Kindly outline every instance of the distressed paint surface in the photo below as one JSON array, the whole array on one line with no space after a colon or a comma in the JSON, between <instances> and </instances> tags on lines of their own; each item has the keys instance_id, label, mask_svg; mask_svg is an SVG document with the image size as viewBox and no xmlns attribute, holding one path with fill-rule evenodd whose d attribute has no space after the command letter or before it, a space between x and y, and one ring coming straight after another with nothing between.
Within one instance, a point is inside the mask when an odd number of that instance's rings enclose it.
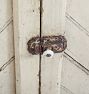
<instances>
[{"instance_id":1,"label":"distressed paint surface","mask_svg":"<svg viewBox=\"0 0 89 94\"><path fill-rule=\"evenodd\" d=\"M39 0L14 0L13 2L13 6L14 10L13 8L14 25L14 29L15 45L15 57L16 57L15 59L16 63L15 61L16 67L16 94L38 94L39 92L39 75L38 77L39 73L39 55L35 56L34 56L30 54L29 53L27 49L27 44L28 40L34 36L36 36L40 34L40 18L39 9L40 5Z\"/></svg>"},{"instance_id":2,"label":"distressed paint surface","mask_svg":"<svg viewBox=\"0 0 89 94\"><path fill-rule=\"evenodd\" d=\"M42 31L42 36L47 35L45 36L52 35L57 35L64 34L65 28L65 14L66 4L66 0L43 0L42 4L43 6L43 10L44 10L42 14L42 25L40 26L42 26L41 30L42 28L41 33ZM40 69L41 73L41 94L60 94L60 87L61 77L62 61L60 61L61 54L59 53L60 54L56 54L51 58L50 58L43 56L41 58L41 71Z\"/></svg>"},{"instance_id":3,"label":"distressed paint surface","mask_svg":"<svg viewBox=\"0 0 89 94\"><path fill-rule=\"evenodd\" d=\"M89 60L88 57L89 47L88 42L89 38L88 29L88 12L85 6L88 6L88 0L84 1L76 0L68 0L66 18L67 18L66 23L66 32L64 27L65 25L65 19L64 21L65 13L65 5L63 8L61 4L65 4L65 1L61 3L61 0L43 0L42 4L43 8L42 15L42 31L41 29L42 36L47 35L55 35L64 34L64 30L68 41L68 48L66 51L69 55L79 62L81 64L76 64L76 61L73 61L67 57L64 57L62 73L62 85L61 90L62 88L61 94L88 94L89 86L89 81L88 77L89 71L85 72L84 70L89 69L89 63L88 65ZM60 83L59 79L61 79L61 72L62 64L59 63L60 59L60 55L58 54L57 54L51 59L48 58L43 56L41 58L42 61L40 62L41 66L40 69L39 68L39 58L40 57L36 56L29 55L26 49L26 45L25 45L30 38L39 35L40 28L40 24L39 20L40 20L39 16L40 16L38 8L39 6L39 1L31 1L33 0L27 1L28 0L24 1L19 0L19 3L18 1L14 1L16 6L15 6L17 13L15 12L14 11L15 27L16 51L16 60L17 80L17 94L21 94L21 92L27 94L30 92L30 94L38 94L38 89L40 90L40 94L50 94L48 93L55 94L53 93L58 94L60 93ZM41 75L40 76L40 82L41 84L39 88L39 77L36 75L40 72L38 71L40 70ZM85 67L80 67L81 65ZM60 8L58 7L62 7L62 9ZM16 32L17 29L18 32ZM27 75L29 74L30 76Z\"/></svg>"}]
</instances>

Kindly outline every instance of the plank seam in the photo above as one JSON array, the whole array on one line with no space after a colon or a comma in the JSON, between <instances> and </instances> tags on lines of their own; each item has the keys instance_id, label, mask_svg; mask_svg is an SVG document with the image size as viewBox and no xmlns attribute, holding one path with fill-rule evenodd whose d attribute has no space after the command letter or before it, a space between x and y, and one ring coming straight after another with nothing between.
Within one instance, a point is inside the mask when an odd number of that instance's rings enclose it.
<instances>
[{"instance_id":1,"label":"plank seam","mask_svg":"<svg viewBox=\"0 0 89 94\"><path fill-rule=\"evenodd\" d=\"M70 21L77 27L82 31L86 33L85 34L89 37L89 31L79 23L70 15L67 13L66 14L66 18Z\"/></svg>"},{"instance_id":2,"label":"plank seam","mask_svg":"<svg viewBox=\"0 0 89 94\"><path fill-rule=\"evenodd\" d=\"M61 89L62 89L68 93L71 94L75 94L73 92L63 85L61 83Z\"/></svg>"},{"instance_id":3,"label":"plank seam","mask_svg":"<svg viewBox=\"0 0 89 94\"><path fill-rule=\"evenodd\" d=\"M85 67L79 62L73 58L73 57L68 54L69 53L64 52L64 57L65 57L72 63L84 72L85 73L88 75L89 75L89 70ZM74 62L72 62L72 61L73 61Z\"/></svg>"},{"instance_id":4,"label":"plank seam","mask_svg":"<svg viewBox=\"0 0 89 94\"><path fill-rule=\"evenodd\" d=\"M41 42L42 32L42 2L43 4L42 0L40 0L40 48L39 49L43 47L41 47L42 45L42 40ZM41 94L41 61L42 59L41 54L40 52L39 59L39 94Z\"/></svg>"},{"instance_id":5,"label":"plank seam","mask_svg":"<svg viewBox=\"0 0 89 94\"><path fill-rule=\"evenodd\" d=\"M15 60L15 56L12 56L7 62L0 67L0 72L4 70L7 66L11 64L13 60L14 61Z\"/></svg>"},{"instance_id":6,"label":"plank seam","mask_svg":"<svg viewBox=\"0 0 89 94\"><path fill-rule=\"evenodd\" d=\"M11 17L2 27L0 30L0 34L13 22L13 17Z\"/></svg>"}]
</instances>

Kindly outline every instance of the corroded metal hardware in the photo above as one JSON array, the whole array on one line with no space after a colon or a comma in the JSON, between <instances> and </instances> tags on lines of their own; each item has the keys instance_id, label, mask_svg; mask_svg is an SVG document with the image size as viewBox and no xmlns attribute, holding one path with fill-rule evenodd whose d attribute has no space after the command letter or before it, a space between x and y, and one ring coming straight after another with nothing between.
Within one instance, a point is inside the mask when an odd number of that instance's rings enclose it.
<instances>
[{"instance_id":1,"label":"corroded metal hardware","mask_svg":"<svg viewBox=\"0 0 89 94\"><path fill-rule=\"evenodd\" d=\"M34 54L32 55L42 54L44 54L42 53L48 49L52 50L54 53L61 53L62 52L66 49L67 45L67 41L65 37L61 35L57 36L43 36L42 38L38 37L34 37L29 40L27 44L28 45L28 49L29 53Z\"/></svg>"}]
</instances>

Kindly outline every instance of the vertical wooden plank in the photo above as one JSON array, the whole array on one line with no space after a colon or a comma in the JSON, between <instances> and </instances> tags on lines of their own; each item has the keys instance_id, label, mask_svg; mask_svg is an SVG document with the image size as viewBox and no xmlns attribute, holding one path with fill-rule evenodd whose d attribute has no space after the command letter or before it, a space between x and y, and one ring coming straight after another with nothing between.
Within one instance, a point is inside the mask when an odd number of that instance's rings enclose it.
<instances>
[{"instance_id":1,"label":"vertical wooden plank","mask_svg":"<svg viewBox=\"0 0 89 94\"><path fill-rule=\"evenodd\" d=\"M45 35L56 35L63 34L65 30L64 26L65 28L65 14L66 4L66 0L43 0L43 12L42 16L43 14L42 19L42 34Z\"/></svg>"},{"instance_id":2,"label":"vertical wooden plank","mask_svg":"<svg viewBox=\"0 0 89 94\"><path fill-rule=\"evenodd\" d=\"M40 34L40 14L39 9L40 5L39 0L13 0L13 10L14 22L14 26L15 48L15 56L16 72L16 94L38 94L39 79L38 75L39 71L39 55L33 56L28 53L27 48L27 43L29 39Z\"/></svg>"},{"instance_id":3,"label":"vertical wooden plank","mask_svg":"<svg viewBox=\"0 0 89 94\"><path fill-rule=\"evenodd\" d=\"M42 36L47 35L47 36L50 35L57 35L64 34L65 28L65 14L66 4L66 0L43 0L42 6L43 4L42 24ZM41 94L60 94L60 88L61 76L62 62L60 62L61 54L55 54L52 58L48 58L44 56L42 56L41 65Z\"/></svg>"},{"instance_id":4,"label":"vertical wooden plank","mask_svg":"<svg viewBox=\"0 0 89 94\"><path fill-rule=\"evenodd\" d=\"M62 62L60 62L60 54L55 55L53 58L42 57L42 64L41 68L42 66L41 71L41 93L44 94L50 94L48 93L55 94L53 93L57 94L60 94L60 88L61 76Z\"/></svg>"}]
</instances>

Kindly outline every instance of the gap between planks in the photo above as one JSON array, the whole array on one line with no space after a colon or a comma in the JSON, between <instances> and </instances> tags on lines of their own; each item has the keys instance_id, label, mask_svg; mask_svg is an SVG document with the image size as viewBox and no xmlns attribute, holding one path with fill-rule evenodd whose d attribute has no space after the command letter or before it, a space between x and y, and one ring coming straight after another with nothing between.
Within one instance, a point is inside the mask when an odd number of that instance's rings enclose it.
<instances>
[{"instance_id":1,"label":"gap between planks","mask_svg":"<svg viewBox=\"0 0 89 94\"><path fill-rule=\"evenodd\" d=\"M89 31L79 23L75 20L77 19L75 19L70 15L67 13L66 14L66 18L70 21L82 31L89 37Z\"/></svg>"},{"instance_id":2,"label":"gap between planks","mask_svg":"<svg viewBox=\"0 0 89 94\"><path fill-rule=\"evenodd\" d=\"M71 56L67 53L65 51L64 53L64 57L66 58L72 63L80 69L85 73L87 74L85 75L89 75L89 69L85 68L81 63L76 60Z\"/></svg>"},{"instance_id":3,"label":"gap between planks","mask_svg":"<svg viewBox=\"0 0 89 94\"><path fill-rule=\"evenodd\" d=\"M71 94L75 94L73 92L63 85L61 83L61 92L63 89L66 93Z\"/></svg>"},{"instance_id":4,"label":"gap between planks","mask_svg":"<svg viewBox=\"0 0 89 94\"><path fill-rule=\"evenodd\" d=\"M42 10L43 12L42 7L43 0L40 0L40 47L42 44L41 38L42 36ZM41 94L41 63L42 57L40 52L39 59L39 94Z\"/></svg>"},{"instance_id":5,"label":"gap between planks","mask_svg":"<svg viewBox=\"0 0 89 94\"><path fill-rule=\"evenodd\" d=\"M13 22L13 17L11 17L2 27L0 30L0 34Z\"/></svg>"},{"instance_id":6,"label":"gap between planks","mask_svg":"<svg viewBox=\"0 0 89 94\"><path fill-rule=\"evenodd\" d=\"M2 71L15 60L15 56L12 56L7 62L0 67L0 73Z\"/></svg>"}]
</instances>

